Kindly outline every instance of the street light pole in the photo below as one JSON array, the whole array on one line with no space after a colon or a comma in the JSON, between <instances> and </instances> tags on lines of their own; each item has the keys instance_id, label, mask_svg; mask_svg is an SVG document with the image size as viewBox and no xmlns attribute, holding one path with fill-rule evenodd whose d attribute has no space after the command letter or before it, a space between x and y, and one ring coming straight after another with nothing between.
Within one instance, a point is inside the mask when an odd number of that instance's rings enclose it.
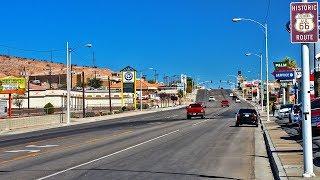
<instances>
[{"instance_id":1,"label":"street light pole","mask_svg":"<svg viewBox=\"0 0 320 180\"><path fill-rule=\"evenodd\" d=\"M70 83L71 79L70 76L71 74L70 69L71 55L71 51L70 51L68 42L66 43L67 59L67 100L66 104L67 108L67 125L70 125L70 97L71 85L71 81Z\"/></svg>"},{"instance_id":2,"label":"street light pole","mask_svg":"<svg viewBox=\"0 0 320 180\"><path fill-rule=\"evenodd\" d=\"M270 110L269 97L269 77L268 73L269 75L268 64L268 27L266 22L265 25L265 50L266 66L266 86L267 90L266 88L267 102L267 121L270 121L270 117L269 114Z\"/></svg>"},{"instance_id":3,"label":"street light pole","mask_svg":"<svg viewBox=\"0 0 320 180\"><path fill-rule=\"evenodd\" d=\"M244 54L247 56L254 55L258 57L259 57L260 63L260 89L261 93L260 91L261 97L260 95L261 109L263 112L264 108L264 104L263 106L264 97L264 93L263 88L264 90L263 83L263 77L262 73L263 75L262 70L263 72L262 67L263 59L261 58L263 58L262 54L257 55L259 54L249 53Z\"/></svg>"},{"instance_id":4,"label":"street light pole","mask_svg":"<svg viewBox=\"0 0 320 180\"><path fill-rule=\"evenodd\" d=\"M269 97L269 73L268 66L269 68L268 61L268 27L267 23L263 24L259 22L252 19L244 18L233 18L232 21L234 22L238 22L243 20L245 21L249 21L257 24L263 28L264 29L265 41L265 50L266 68L266 85L267 105L267 121L270 121L270 117L269 112L270 114Z\"/></svg>"},{"instance_id":5,"label":"street light pole","mask_svg":"<svg viewBox=\"0 0 320 180\"><path fill-rule=\"evenodd\" d=\"M142 111L142 106L143 108L142 103L142 78L143 74L141 70L140 79L140 111Z\"/></svg>"}]
</instances>

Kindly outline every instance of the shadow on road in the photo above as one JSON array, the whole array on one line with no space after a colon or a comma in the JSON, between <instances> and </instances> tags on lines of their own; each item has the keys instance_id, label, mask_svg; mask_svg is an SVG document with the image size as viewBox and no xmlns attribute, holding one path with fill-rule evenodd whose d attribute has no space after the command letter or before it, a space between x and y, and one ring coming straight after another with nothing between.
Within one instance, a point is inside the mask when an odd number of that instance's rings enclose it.
<instances>
[{"instance_id":1,"label":"shadow on road","mask_svg":"<svg viewBox=\"0 0 320 180\"><path fill-rule=\"evenodd\" d=\"M190 173L172 172L157 171L139 170L135 170L117 169L111 169L97 168L93 168L91 169L78 169L76 170L91 171L104 171L123 172L140 173L160 174L169 175L176 175L187 176L191 176L207 178L218 179L227 179L240 180L242 179L229 177L220 176L208 175L200 174Z\"/></svg>"}]
</instances>

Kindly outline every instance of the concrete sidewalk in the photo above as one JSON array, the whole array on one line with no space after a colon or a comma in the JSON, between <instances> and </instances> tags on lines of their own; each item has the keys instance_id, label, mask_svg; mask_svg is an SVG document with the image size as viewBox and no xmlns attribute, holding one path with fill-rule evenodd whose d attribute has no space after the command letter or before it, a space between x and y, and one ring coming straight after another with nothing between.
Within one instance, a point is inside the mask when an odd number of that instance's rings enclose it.
<instances>
[{"instance_id":1,"label":"concrete sidewalk","mask_svg":"<svg viewBox=\"0 0 320 180\"><path fill-rule=\"evenodd\" d=\"M303 179L302 175L303 173L303 150L300 144L296 140L296 138L289 135L276 121L276 117L270 117L270 121L267 121L266 113L261 113L261 121L263 128L264 132L265 132L268 145L269 157L271 154L271 162L275 169L273 169L280 179ZM316 175L316 177L310 179L320 179L320 168L314 165L314 172Z\"/></svg>"},{"instance_id":2,"label":"concrete sidewalk","mask_svg":"<svg viewBox=\"0 0 320 180\"><path fill-rule=\"evenodd\" d=\"M69 126L74 126L76 125L90 123L100 121L109 120L126 117L134 116L158 112L171 110L178 109L186 107L186 105L182 105L178 106L164 108L150 109L149 109L141 111L137 110L138 111L130 111L117 114L102 116L91 117L83 118L72 118ZM31 132L44 130L68 126L66 123L54 123L52 124L48 124L36 126L31 126L22 128L6 130L7 131L0 131L0 137L8 136L13 135Z\"/></svg>"}]
</instances>

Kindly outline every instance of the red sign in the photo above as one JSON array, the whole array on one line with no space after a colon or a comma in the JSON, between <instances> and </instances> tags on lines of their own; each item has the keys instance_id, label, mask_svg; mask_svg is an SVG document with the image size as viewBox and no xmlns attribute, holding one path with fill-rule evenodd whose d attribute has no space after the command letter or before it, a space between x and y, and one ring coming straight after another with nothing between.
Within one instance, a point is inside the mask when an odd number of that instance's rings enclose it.
<instances>
[{"instance_id":1,"label":"red sign","mask_svg":"<svg viewBox=\"0 0 320 180\"><path fill-rule=\"evenodd\" d=\"M318 42L319 35L318 26L318 2L293 2L290 4L291 34L291 43L313 43Z\"/></svg>"}]
</instances>

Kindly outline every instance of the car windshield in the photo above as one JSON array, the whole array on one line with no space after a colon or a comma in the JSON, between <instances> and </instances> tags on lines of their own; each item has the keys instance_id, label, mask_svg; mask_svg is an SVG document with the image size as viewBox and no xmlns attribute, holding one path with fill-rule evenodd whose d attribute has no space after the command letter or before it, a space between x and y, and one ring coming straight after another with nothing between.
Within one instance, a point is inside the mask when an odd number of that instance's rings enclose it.
<instances>
[{"instance_id":1,"label":"car windshield","mask_svg":"<svg viewBox=\"0 0 320 180\"><path fill-rule=\"evenodd\" d=\"M190 107L202 107L202 105L200 104L191 104Z\"/></svg>"},{"instance_id":2,"label":"car windshield","mask_svg":"<svg viewBox=\"0 0 320 180\"><path fill-rule=\"evenodd\" d=\"M248 113L253 114L251 113L257 114L256 110L254 109L241 109L240 108L239 113L243 114L244 113Z\"/></svg>"}]
</instances>

